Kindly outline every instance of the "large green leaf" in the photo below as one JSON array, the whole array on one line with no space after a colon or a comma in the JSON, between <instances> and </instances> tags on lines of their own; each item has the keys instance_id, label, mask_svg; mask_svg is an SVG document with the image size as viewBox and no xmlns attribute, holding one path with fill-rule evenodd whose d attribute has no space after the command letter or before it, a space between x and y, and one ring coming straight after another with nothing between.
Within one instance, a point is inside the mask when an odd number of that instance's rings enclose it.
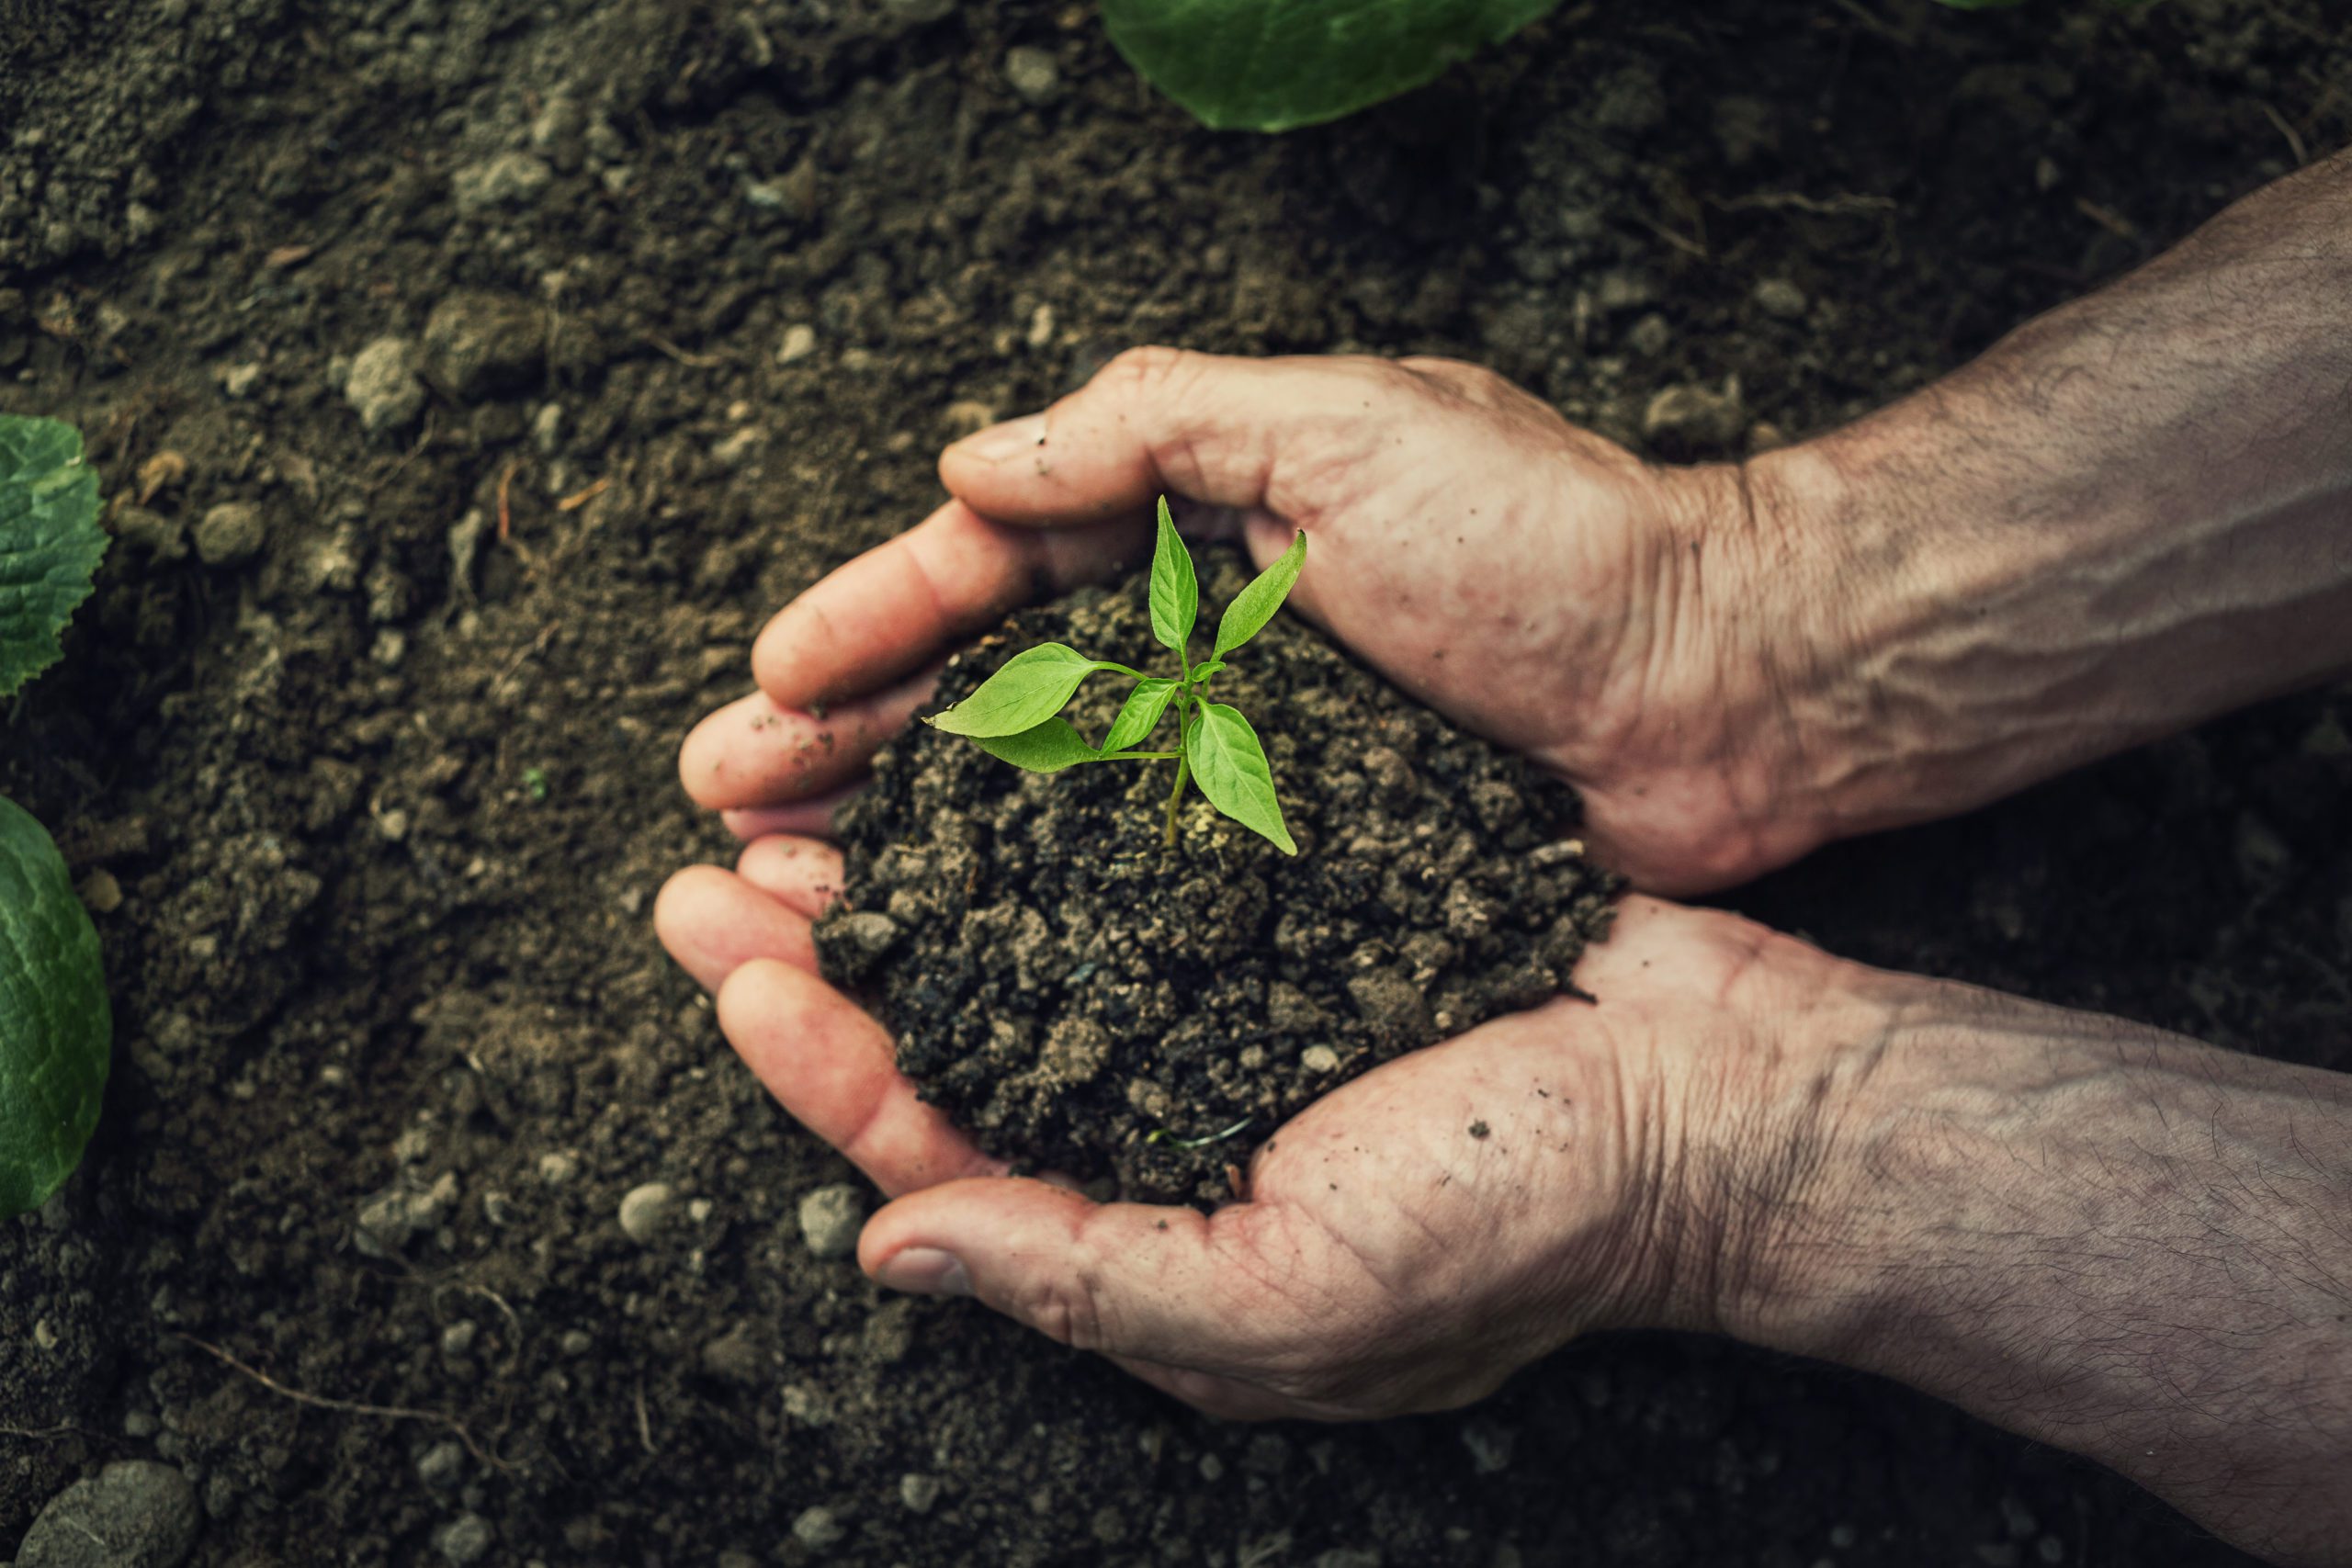
<instances>
[{"instance_id":1,"label":"large green leaf","mask_svg":"<svg viewBox=\"0 0 2352 1568\"><path fill-rule=\"evenodd\" d=\"M978 738L1013 736L1034 728L1061 710L1090 673L1117 666L1088 659L1065 644L1046 643L1025 650L1008 660L968 696L927 721L945 732Z\"/></svg>"},{"instance_id":2,"label":"large green leaf","mask_svg":"<svg viewBox=\"0 0 2352 1568\"><path fill-rule=\"evenodd\" d=\"M1216 659L1242 646L1269 622L1285 599L1302 571L1307 538L1301 530L1290 547L1235 597L1220 620L1213 657Z\"/></svg>"},{"instance_id":3,"label":"large green leaf","mask_svg":"<svg viewBox=\"0 0 2352 1568\"><path fill-rule=\"evenodd\" d=\"M81 434L70 424L48 419L0 414L0 699L11 694L60 657L59 636L73 613L91 592L93 575L108 540L99 525L96 473L83 464Z\"/></svg>"},{"instance_id":4,"label":"large green leaf","mask_svg":"<svg viewBox=\"0 0 2352 1568\"><path fill-rule=\"evenodd\" d=\"M0 796L0 1217L40 1205L73 1172L96 1122L110 1063L111 1019L96 931L47 832L23 808Z\"/></svg>"},{"instance_id":5,"label":"large green leaf","mask_svg":"<svg viewBox=\"0 0 2352 1568\"><path fill-rule=\"evenodd\" d=\"M1212 128L1275 131L1333 119L1422 85L1484 45L1500 40L1555 8L1559 0L1103 0L1104 25L1114 45L1145 77Z\"/></svg>"},{"instance_id":6,"label":"large green leaf","mask_svg":"<svg viewBox=\"0 0 2352 1568\"><path fill-rule=\"evenodd\" d=\"M1056 716L1020 734L1002 736L977 736L972 738L983 750L1001 760L1031 772L1051 773L1078 763L1098 761L1100 753L1087 743L1069 720Z\"/></svg>"},{"instance_id":7,"label":"large green leaf","mask_svg":"<svg viewBox=\"0 0 2352 1568\"><path fill-rule=\"evenodd\" d=\"M1202 703L1199 717L1184 737L1184 749L1201 792L1218 811L1263 836L1290 855L1298 852L1283 821L1266 756L1254 730L1238 710L1228 705Z\"/></svg>"}]
</instances>

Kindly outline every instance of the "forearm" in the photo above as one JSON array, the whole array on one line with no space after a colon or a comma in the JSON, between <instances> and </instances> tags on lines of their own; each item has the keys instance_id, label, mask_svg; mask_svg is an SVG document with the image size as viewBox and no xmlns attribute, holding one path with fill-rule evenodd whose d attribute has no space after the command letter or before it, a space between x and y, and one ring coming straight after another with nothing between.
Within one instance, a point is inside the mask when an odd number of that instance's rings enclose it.
<instances>
[{"instance_id":1,"label":"forearm","mask_svg":"<svg viewBox=\"0 0 2352 1568\"><path fill-rule=\"evenodd\" d=\"M1786 1096L1781 1125L1811 1156L1808 1178L1785 1193L1727 1295L1726 1327L1756 1341L1877 1371L1939 1395L2004 1427L2102 1461L2240 1543L2299 1562L2352 1562L2352 1080L2232 1054L2117 1021L2012 1001L1966 987L1905 981L1884 1030L1823 1057L1817 1077Z\"/></svg>"},{"instance_id":2,"label":"forearm","mask_svg":"<svg viewBox=\"0 0 2352 1568\"><path fill-rule=\"evenodd\" d=\"M2165 255L2101 292L2028 323L1962 370L1854 425L1751 464L1753 492L1810 543L1821 626L1809 666L1790 672L1788 703L1806 756L1790 790L1823 816L1825 838L1945 815L2237 705L2352 668L2352 152L2244 199Z\"/></svg>"}]
</instances>

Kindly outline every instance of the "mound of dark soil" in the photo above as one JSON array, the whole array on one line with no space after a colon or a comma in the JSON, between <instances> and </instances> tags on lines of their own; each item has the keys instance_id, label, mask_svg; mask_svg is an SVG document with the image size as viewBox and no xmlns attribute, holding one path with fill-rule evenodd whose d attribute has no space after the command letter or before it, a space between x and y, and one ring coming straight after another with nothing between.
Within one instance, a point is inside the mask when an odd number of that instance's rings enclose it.
<instances>
[{"instance_id":1,"label":"mound of dark soil","mask_svg":"<svg viewBox=\"0 0 2352 1568\"><path fill-rule=\"evenodd\" d=\"M1165 848L1161 815L1172 763L1086 765L1050 776L1021 773L962 739L918 726L876 761L876 784L843 814L847 886L817 936L828 975L873 987L908 1075L999 1156L1091 1179L1111 1174L1127 1196L1227 1198L1250 1150L1300 1108L1373 1066L1560 993L1586 943L1605 934L1617 880L1583 858L1575 794L1522 760L1457 730L1352 661L1296 617L1282 616L1238 655L1216 688L1260 728L1300 852L1291 858L1187 791L1177 849ZM1144 576L1112 591L1091 590L1016 618L949 666L940 700L964 696L1015 650L1051 639L1145 669L1167 662L1150 630ZM1082 733L1105 731L1127 682L1098 677L1071 711ZM1208 558L1204 625L1248 578L1237 555Z\"/></svg>"}]
</instances>

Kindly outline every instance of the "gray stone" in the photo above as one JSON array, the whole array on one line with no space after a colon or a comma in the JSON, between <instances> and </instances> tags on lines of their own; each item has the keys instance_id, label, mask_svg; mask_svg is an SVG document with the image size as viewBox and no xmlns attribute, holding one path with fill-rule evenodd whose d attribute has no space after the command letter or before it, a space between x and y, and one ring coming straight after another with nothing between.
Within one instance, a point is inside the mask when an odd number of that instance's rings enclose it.
<instances>
[{"instance_id":1,"label":"gray stone","mask_svg":"<svg viewBox=\"0 0 2352 1568\"><path fill-rule=\"evenodd\" d=\"M1301 1055L1301 1066L1306 1071L1319 1075L1334 1072L1340 1067L1340 1058L1336 1050L1325 1043L1308 1046Z\"/></svg>"},{"instance_id":2,"label":"gray stone","mask_svg":"<svg viewBox=\"0 0 2352 1568\"><path fill-rule=\"evenodd\" d=\"M544 360L546 324L541 312L519 296L486 290L462 290L446 297L429 316L423 338L423 364L426 375L460 399L470 400L524 385L537 376Z\"/></svg>"},{"instance_id":3,"label":"gray stone","mask_svg":"<svg viewBox=\"0 0 2352 1568\"><path fill-rule=\"evenodd\" d=\"M786 329L775 358L778 365L787 365L810 356L817 351L817 339L813 328L806 323L794 323Z\"/></svg>"},{"instance_id":4,"label":"gray stone","mask_svg":"<svg viewBox=\"0 0 2352 1568\"><path fill-rule=\"evenodd\" d=\"M128 1461L109 1465L96 1476L78 1481L53 1498L34 1521L17 1549L17 1568L176 1568L191 1552L202 1523L196 1489L177 1468L152 1461Z\"/></svg>"},{"instance_id":5,"label":"gray stone","mask_svg":"<svg viewBox=\"0 0 2352 1568\"><path fill-rule=\"evenodd\" d=\"M546 162L527 152L507 152L457 170L452 178L452 194L459 209L475 211L493 207L524 207L537 200L552 180L552 171Z\"/></svg>"},{"instance_id":6,"label":"gray stone","mask_svg":"<svg viewBox=\"0 0 2352 1568\"><path fill-rule=\"evenodd\" d=\"M195 546L200 559L212 566L230 566L246 562L260 553L266 540L266 531L260 507L249 502L229 502L213 506L205 514L195 530Z\"/></svg>"},{"instance_id":7,"label":"gray stone","mask_svg":"<svg viewBox=\"0 0 2352 1568\"><path fill-rule=\"evenodd\" d=\"M842 1182L820 1187L803 1195L798 1206L798 1219L805 1243L815 1257L831 1260L854 1255L866 1213L865 1197L859 1188Z\"/></svg>"},{"instance_id":8,"label":"gray stone","mask_svg":"<svg viewBox=\"0 0 2352 1568\"><path fill-rule=\"evenodd\" d=\"M415 376L416 348L409 339L387 335L371 342L352 358L344 384L345 398L358 413L368 434L381 434L403 429L423 412L426 390Z\"/></svg>"},{"instance_id":9,"label":"gray stone","mask_svg":"<svg viewBox=\"0 0 2352 1568\"><path fill-rule=\"evenodd\" d=\"M1805 314L1809 302L1804 291L1793 283L1784 278L1768 278L1758 283L1751 294L1758 307L1768 314L1784 320L1798 320Z\"/></svg>"},{"instance_id":10,"label":"gray stone","mask_svg":"<svg viewBox=\"0 0 2352 1568\"><path fill-rule=\"evenodd\" d=\"M669 1184L657 1181L639 1185L624 1196L618 1208L618 1224L625 1235L640 1245L650 1245L668 1224L676 1209L676 1193Z\"/></svg>"},{"instance_id":11,"label":"gray stone","mask_svg":"<svg viewBox=\"0 0 2352 1568\"><path fill-rule=\"evenodd\" d=\"M943 1484L935 1476L916 1472L902 1474L899 1488L900 1501L905 1507L919 1515L928 1514L940 1499Z\"/></svg>"},{"instance_id":12,"label":"gray stone","mask_svg":"<svg viewBox=\"0 0 2352 1568\"><path fill-rule=\"evenodd\" d=\"M418 1478L427 1486L436 1490L446 1490L456 1485L461 1477L466 1456L462 1445L454 1440L445 1440L429 1449L417 1462Z\"/></svg>"},{"instance_id":13,"label":"gray stone","mask_svg":"<svg viewBox=\"0 0 2352 1568\"><path fill-rule=\"evenodd\" d=\"M1009 50L1005 58L1004 70L1008 83L1023 100L1034 107L1043 107L1059 97L1061 84L1057 63L1050 51L1030 46L1020 46Z\"/></svg>"},{"instance_id":14,"label":"gray stone","mask_svg":"<svg viewBox=\"0 0 2352 1568\"><path fill-rule=\"evenodd\" d=\"M831 1508L817 1505L804 1510L796 1517L792 1528L793 1537L810 1552L825 1552L846 1539L847 1529Z\"/></svg>"},{"instance_id":15,"label":"gray stone","mask_svg":"<svg viewBox=\"0 0 2352 1568\"><path fill-rule=\"evenodd\" d=\"M435 1536L435 1545L443 1558L457 1568L469 1568L487 1556L495 1541L494 1530L489 1521L479 1514L466 1513L442 1529Z\"/></svg>"}]
</instances>

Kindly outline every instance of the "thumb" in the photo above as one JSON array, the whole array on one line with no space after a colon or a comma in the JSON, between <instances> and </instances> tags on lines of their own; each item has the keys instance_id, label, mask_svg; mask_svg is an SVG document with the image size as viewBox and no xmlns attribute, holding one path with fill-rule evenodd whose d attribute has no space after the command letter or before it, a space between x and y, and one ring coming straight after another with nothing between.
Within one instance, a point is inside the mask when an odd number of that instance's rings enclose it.
<instances>
[{"instance_id":1,"label":"thumb","mask_svg":"<svg viewBox=\"0 0 2352 1568\"><path fill-rule=\"evenodd\" d=\"M967 1294L1063 1344L1112 1355L1182 1367L1231 1360L1237 1328L1254 1322L1262 1329L1267 1303L1246 1311L1234 1293L1249 1271L1234 1267L1234 1248L1248 1244L1242 1233L1269 1224L1273 1212L1249 1204L1232 1205L1209 1217L1191 1209L1095 1203L1066 1189L1029 1179L994 1178L955 1180L897 1200L872 1217L860 1238L860 1265L884 1287L928 1294Z\"/></svg>"},{"instance_id":2,"label":"thumb","mask_svg":"<svg viewBox=\"0 0 2352 1568\"><path fill-rule=\"evenodd\" d=\"M1085 385L1043 412L991 427L946 448L939 464L945 488L978 513L998 522L1046 525L1083 523L1146 509L1163 492L1216 507L1269 510L1302 522L1313 509L1307 499L1290 492L1300 476L1331 473L1359 448L1366 457L1380 445L1366 416L1415 383L1413 373L1386 361L1365 357L1239 358L1161 347L1128 349L1110 361Z\"/></svg>"}]
</instances>

